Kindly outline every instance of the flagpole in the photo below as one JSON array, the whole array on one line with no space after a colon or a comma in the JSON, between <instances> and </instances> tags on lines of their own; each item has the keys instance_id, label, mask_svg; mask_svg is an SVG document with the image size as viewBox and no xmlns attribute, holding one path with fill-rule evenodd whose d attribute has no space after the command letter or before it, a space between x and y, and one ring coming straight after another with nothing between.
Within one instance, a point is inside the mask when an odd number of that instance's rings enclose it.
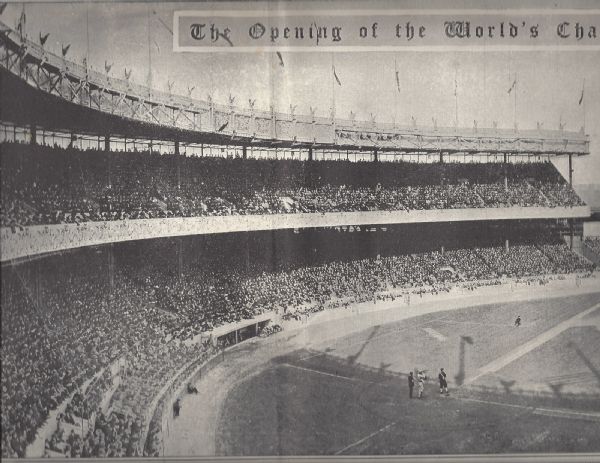
<instances>
[{"instance_id":1,"label":"flagpole","mask_svg":"<svg viewBox=\"0 0 600 463\"><path fill-rule=\"evenodd\" d=\"M398 80L397 82L398 76L397 61L398 60L394 59L394 78L396 81L396 91L394 91L395 98L394 99L395 102L394 107L394 129L396 129L397 122L398 116L398 105L399 101L398 100L399 98L398 93L399 95Z\"/></svg>"},{"instance_id":2,"label":"flagpole","mask_svg":"<svg viewBox=\"0 0 600 463\"><path fill-rule=\"evenodd\" d=\"M515 73L515 77L514 100L514 125L516 128L517 120L517 102L518 82L518 77L517 73Z\"/></svg>"},{"instance_id":3,"label":"flagpole","mask_svg":"<svg viewBox=\"0 0 600 463\"><path fill-rule=\"evenodd\" d=\"M586 110L585 91L585 77L583 80L582 96L583 110L583 125L584 133L585 135L586 125Z\"/></svg>"},{"instance_id":4,"label":"flagpole","mask_svg":"<svg viewBox=\"0 0 600 463\"><path fill-rule=\"evenodd\" d=\"M455 87L454 91L455 101L455 126L458 127L458 105L457 86L457 82L458 66L456 66L455 69Z\"/></svg>"},{"instance_id":5,"label":"flagpole","mask_svg":"<svg viewBox=\"0 0 600 463\"><path fill-rule=\"evenodd\" d=\"M150 5L148 2L147 7L147 35L148 57L148 78L147 80L149 92L151 92L152 84L152 59L151 46L150 17Z\"/></svg>"},{"instance_id":6,"label":"flagpole","mask_svg":"<svg viewBox=\"0 0 600 463\"><path fill-rule=\"evenodd\" d=\"M24 1L22 4L22 11L19 20L20 28L19 26L20 32L20 37L22 41L25 35L26 36L24 32L26 22L25 3Z\"/></svg>"},{"instance_id":7,"label":"flagpole","mask_svg":"<svg viewBox=\"0 0 600 463\"><path fill-rule=\"evenodd\" d=\"M89 49L90 45L89 34L89 2L86 2L86 61L85 59L86 67L86 76L88 76L89 60Z\"/></svg>"},{"instance_id":8,"label":"flagpole","mask_svg":"<svg viewBox=\"0 0 600 463\"><path fill-rule=\"evenodd\" d=\"M332 113L333 119L335 116L336 109L335 102L335 81L334 83L335 78L334 73L335 73L334 54L332 51L331 56L331 64L332 62L331 68L332 66L331 73L331 78L332 100Z\"/></svg>"}]
</instances>

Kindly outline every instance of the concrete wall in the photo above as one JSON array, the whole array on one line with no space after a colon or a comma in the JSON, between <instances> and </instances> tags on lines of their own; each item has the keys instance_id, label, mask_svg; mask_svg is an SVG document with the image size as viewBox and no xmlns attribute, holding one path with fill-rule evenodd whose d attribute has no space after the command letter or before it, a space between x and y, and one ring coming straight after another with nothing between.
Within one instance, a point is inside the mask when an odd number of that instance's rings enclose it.
<instances>
[{"instance_id":1,"label":"concrete wall","mask_svg":"<svg viewBox=\"0 0 600 463\"><path fill-rule=\"evenodd\" d=\"M571 208L521 207L501 208L425 210L408 212L402 211L347 212L343 213L310 213L259 215L245 215L158 219L144 219L103 222L90 222L79 224L67 224L31 226L13 233L8 227L0 230L2 262L34 255L81 247L117 242L165 237L234 232L298 228L324 227L348 225L368 225L401 223L452 222L459 221L570 218L590 217L589 205Z\"/></svg>"},{"instance_id":2,"label":"concrete wall","mask_svg":"<svg viewBox=\"0 0 600 463\"><path fill-rule=\"evenodd\" d=\"M584 227L583 231L583 235L584 237L591 236L600 236L600 221L591 221L587 222L582 223Z\"/></svg>"}]
</instances>

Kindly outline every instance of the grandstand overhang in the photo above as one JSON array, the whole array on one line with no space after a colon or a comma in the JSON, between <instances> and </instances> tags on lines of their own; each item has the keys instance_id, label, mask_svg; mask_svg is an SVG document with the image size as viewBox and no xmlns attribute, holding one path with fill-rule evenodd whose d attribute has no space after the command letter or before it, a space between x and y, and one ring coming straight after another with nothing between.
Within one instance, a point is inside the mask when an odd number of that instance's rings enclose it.
<instances>
[{"instance_id":1,"label":"grandstand overhang","mask_svg":"<svg viewBox=\"0 0 600 463\"><path fill-rule=\"evenodd\" d=\"M394 124L299 115L262 111L230 105L222 105L160 91L106 75L49 52L0 22L0 64L2 84L2 120L23 125L34 125L50 130L73 132L95 136L111 136L232 146L292 149L376 152L380 154L491 154L552 156L589 154L589 137L583 133L560 130L513 130L492 128L401 127Z\"/></svg>"},{"instance_id":2,"label":"grandstand overhang","mask_svg":"<svg viewBox=\"0 0 600 463\"><path fill-rule=\"evenodd\" d=\"M131 241L166 237L285 229L330 227L354 225L377 225L470 221L565 219L585 218L590 216L590 206L578 206L568 208L526 207L489 208L473 209L451 209L404 211L380 211L332 213L306 213L263 215L242 215L157 219L141 219L101 222L86 222L79 224L68 224L29 226L13 232L9 227L0 229L1 249L1 261L6 262L40 254L44 254L81 247L107 244L113 242Z\"/></svg>"}]
</instances>

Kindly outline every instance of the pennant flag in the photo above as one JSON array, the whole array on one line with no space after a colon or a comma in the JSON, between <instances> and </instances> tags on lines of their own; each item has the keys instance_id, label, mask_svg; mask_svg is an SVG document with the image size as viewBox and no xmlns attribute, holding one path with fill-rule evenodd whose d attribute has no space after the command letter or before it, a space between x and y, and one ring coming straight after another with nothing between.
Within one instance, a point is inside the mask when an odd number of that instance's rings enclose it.
<instances>
[{"instance_id":1,"label":"pennant flag","mask_svg":"<svg viewBox=\"0 0 600 463\"><path fill-rule=\"evenodd\" d=\"M109 65L106 60L105 63L105 72L108 74L110 71L112 67L112 64Z\"/></svg>"},{"instance_id":2,"label":"pennant flag","mask_svg":"<svg viewBox=\"0 0 600 463\"><path fill-rule=\"evenodd\" d=\"M581 92L580 98L578 104L579 105L581 105L584 99L585 81Z\"/></svg>"},{"instance_id":3,"label":"pennant flag","mask_svg":"<svg viewBox=\"0 0 600 463\"><path fill-rule=\"evenodd\" d=\"M395 59L395 76L397 88L397 90L400 94L400 83L399 72L397 68L397 63Z\"/></svg>"},{"instance_id":4,"label":"pennant flag","mask_svg":"<svg viewBox=\"0 0 600 463\"><path fill-rule=\"evenodd\" d=\"M124 74L126 79L129 80L129 79L131 75L132 70L129 70L129 73L125 67L124 69Z\"/></svg>"},{"instance_id":5,"label":"pennant flag","mask_svg":"<svg viewBox=\"0 0 600 463\"><path fill-rule=\"evenodd\" d=\"M515 88L517 83L517 80L516 77L512 84L510 88L509 88L507 93L510 94L514 88Z\"/></svg>"},{"instance_id":6,"label":"pennant flag","mask_svg":"<svg viewBox=\"0 0 600 463\"><path fill-rule=\"evenodd\" d=\"M39 40L42 47L44 46L49 36L49 33L46 33L43 37L40 31Z\"/></svg>"},{"instance_id":7,"label":"pennant flag","mask_svg":"<svg viewBox=\"0 0 600 463\"><path fill-rule=\"evenodd\" d=\"M195 87L196 86L189 87L188 85L188 96L191 96L193 91L194 91Z\"/></svg>"},{"instance_id":8,"label":"pennant flag","mask_svg":"<svg viewBox=\"0 0 600 463\"><path fill-rule=\"evenodd\" d=\"M66 57L66 56L71 45L69 44L65 47L64 45L62 48L62 54L63 58Z\"/></svg>"},{"instance_id":9,"label":"pennant flag","mask_svg":"<svg viewBox=\"0 0 600 463\"><path fill-rule=\"evenodd\" d=\"M455 75L454 90L454 95L456 98L457 94L457 79Z\"/></svg>"},{"instance_id":10,"label":"pennant flag","mask_svg":"<svg viewBox=\"0 0 600 463\"><path fill-rule=\"evenodd\" d=\"M20 34L22 35L25 26L26 20L26 16L25 12L24 7L23 7L18 23L17 28Z\"/></svg>"},{"instance_id":11,"label":"pennant flag","mask_svg":"<svg viewBox=\"0 0 600 463\"><path fill-rule=\"evenodd\" d=\"M276 53L279 60L279 65L282 67L284 67L284 62L281 54L278 50Z\"/></svg>"},{"instance_id":12,"label":"pennant flag","mask_svg":"<svg viewBox=\"0 0 600 463\"><path fill-rule=\"evenodd\" d=\"M0 3L0 13L1 15L4 11L7 5L7 3Z\"/></svg>"},{"instance_id":13,"label":"pennant flag","mask_svg":"<svg viewBox=\"0 0 600 463\"><path fill-rule=\"evenodd\" d=\"M171 92L174 84L175 83L171 81L167 81L168 91Z\"/></svg>"},{"instance_id":14,"label":"pennant flag","mask_svg":"<svg viewBox=\"0 0 600 463\"><path fill-rule=\"evenodd\" d=\"M338 85L340 86L342 85L340 80L339 77L338 77L334 66L332 66L333 74L334 77Z\"/></svg>"},{"instance_id":15,"label":"pennant flag","mask_svg":"<svg viewBox=\"0 0 600 463\"><path fill-rule=\"evenodd\" d=\"M223 125L219 127L217 131L220 132L224 130L228 125L229 123L229 121L226 121Z\"/></svg>"}]
</instances>

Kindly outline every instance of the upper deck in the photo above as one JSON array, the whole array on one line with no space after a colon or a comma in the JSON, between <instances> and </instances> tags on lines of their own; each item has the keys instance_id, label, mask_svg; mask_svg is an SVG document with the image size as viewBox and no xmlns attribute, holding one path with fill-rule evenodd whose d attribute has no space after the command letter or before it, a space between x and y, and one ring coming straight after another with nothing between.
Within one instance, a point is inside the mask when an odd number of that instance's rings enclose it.
<instances>
[{"instance_id":1,"label":"upper deck","mask_svg":"<svg viewBox=\"0 0 600 463\"><path fill-rule=\"evenodd\" d=\"M0 22L0 59L1 67L36 89L83 108L100 112L113 119L122 118L159 129L166 129L162 136L173 140L247 146L311 148L371 151L385 153L465 153L559 155L589 155L589 137L582 132L559 130L524 130L520 129L407 126L373 120L366 121L317 116L315 112L309 115L263 111L250 107L218 104L210 100L200 100L154 89L101 73L52 53Z\"/></svg>"}]
</instances>

